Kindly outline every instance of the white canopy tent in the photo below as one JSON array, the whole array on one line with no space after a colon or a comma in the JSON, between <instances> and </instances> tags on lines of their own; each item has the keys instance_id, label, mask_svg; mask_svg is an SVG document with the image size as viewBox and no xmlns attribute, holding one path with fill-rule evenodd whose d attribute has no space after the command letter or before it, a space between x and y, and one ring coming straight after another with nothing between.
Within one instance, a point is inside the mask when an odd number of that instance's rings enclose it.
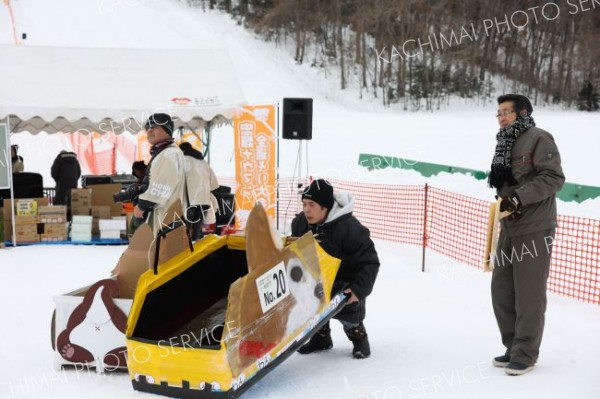
<instances>
[{"instance_id":1,"label":"white canopy tent","mask_svg":"<svg viewBox=\"0 0 600 399\"><path fill-rule=\"evenodd\" d=\"M236 107L244 103L244 98L227 50L221 49L177 49L171 50L12 46L0 45L0 121L8 121L12 133L27 131L34 134L41 132L103 132L112 131L119 134L125 131L136 133L150 114L157 112L169 113L174 119L176 128L183 127L193 130L205 127L208 122L220 124L231 119Z\"/></svg>"}]
</instances>

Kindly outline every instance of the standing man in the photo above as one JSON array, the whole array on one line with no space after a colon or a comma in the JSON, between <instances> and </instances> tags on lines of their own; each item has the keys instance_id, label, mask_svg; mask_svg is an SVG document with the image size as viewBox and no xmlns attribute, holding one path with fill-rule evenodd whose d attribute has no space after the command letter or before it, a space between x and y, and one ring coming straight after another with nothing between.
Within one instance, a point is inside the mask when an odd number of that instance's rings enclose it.
<instances>
[{"instance_id":1,"label":"standing man","mask_svg":"<svg viewBox=\"0 0 600 399\"><path fill-rule=\"evenodd\" d=\"M51 175L56 183L55 195L53 203L55 205L66 205L70 206L71 193L71 189L77 188L79 179L81 175L81 169L76 154L73 152L62 150L55 159L51 168Z\"/></svg>"},{"instance_id":2,"label":"standing man","mask_svg":"<svg viewBox=\"0 0 600 399\"><path fill-rule=\"evenodd\" d=\"M134 218L145 218L152 228L155 236L166 225L172 224L172 220L165 220L166 214L170 206L178 200L181 201L183 207L187 206L183 199L184 179L184 163L183 154L174 142L172 137L174 126L172 119L168 114L156 113L149 117L144 126L148 141L152 146L150 150L151 158L141 186L146 190L139 195L137 204L134 209Z\"/></svg>"},{"instance_id":3,"label":"standing man","mask_svg":"<svg viewBox=\"0 0 600 399\"><path fill-rule=\"evenodd\" d=\"M332 294L342 290L350 296L344 308L334 317L342 323L344 331L353 345L353 358L362 359L370 356L370 347L366 330L363 323L365 316L366 298L372 291L379 268L378 256L368 230L352 214L354 204L352 196L345 192L334 193L333 187L326 180L317 179L304 189L302 195L303 212L297 215L292 222L292 236L299 236L311 231L324 250L330 255L342 260L333 285ZM333 345L330 333L330 327L328 323L316 333L308 342L297 351L304 354L331 349Z\"/></svg>"},{"instance_id":4,"label":"standing man","mask_svg":"<svg viewBox=\"0 0 600 399\"><path fill-rule=\"evenodd\" d=\"M497 143L489 177L489 185L497 190L497 196L501 197L500 210L512 212L501 223L501 230L496 251L496 265L493 271L491 286L492 301L503 344L507 348L505 354L494 358L493 363L495 367L504 367L507 375L521 375L531 370L537 361L543 332L546 306L546 286L557 219L555 195L562 187L565 180L557 147L551 134L537 127L531 115L533 110L528 98L522 95L508 94L498 97L499 108L497 114L500 129L496 136Z\"/></svg>"}]
</instances>

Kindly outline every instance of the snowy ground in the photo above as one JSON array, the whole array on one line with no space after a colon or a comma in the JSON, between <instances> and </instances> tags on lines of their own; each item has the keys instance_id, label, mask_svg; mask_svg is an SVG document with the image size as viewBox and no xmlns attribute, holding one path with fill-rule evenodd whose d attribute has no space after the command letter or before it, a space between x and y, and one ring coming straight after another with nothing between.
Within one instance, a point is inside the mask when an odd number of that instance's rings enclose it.
<instances>
[{"instance_id":1,"label":"snowy ground","mask_svg":"<svg viewBox=\"0 0 600 399\"><path fill-rule=\"evenodd\" d=\"M600 358L600 318L596 307L550 294L545 334L538 366L525 377L508 377L502 371L491 366L491 358L503 352L492 309L489 291L490 275L473 268L452 262L431 252L427 254L426 273L420 271L420 248L377 241L376 245L382 261L381 271L373 294L369 299L366 323L373 351L372 358L360 361L350 358L351 347L337 322L333 322L334 348L331 352L306 356L294 355L247 392L243 397L276 399L333 398L373 399L426 398L528 398L532 397L594 399L600 394L600 381L597 377ZM123 251L124 247L56 246L37 246L2 249L0 273L0 317L3 327L0 349L0 398L152 398L157 396L133 392L127 374L98 375L93 372L70 370L55 372L52 366L53 353L50 344L50 319L53 308L52 297L106 277Z\"/></svg>"},{"instance_id":2,"label":"snowy ground","mask_svg":"<svg viewBox=\"0 0 600 399\"><path fill-rule=\"evenodd\" d=\"M599 361L600 314L598 307L553 295L549 297L546 329L539 364L528 376L511 378L491 366L491 358L503 352L491 306L488 274L428 252L427 273L420 273L420 248L377 241L382 267L375 291L369 299L367 322L374 356L361 362L350 359L350 346L339 325L333 324L335 347L329 353L307 356L294 355L243 396L249 398L352 398L356 399L435 398L600 398ZM284 97L313 97L315 101L313 138L301 173L341 179L399 184L429 184L488 200L493 195L483 182L465 176L444 174L427 180L414 172L388 169L371 173L357 166L359 152L372 153L480 169L489 168L496 133L495 104L477 108L456 101L449 109L436 113L409 113L382 108L374 102L360 103L354 93L333 91L338 82L328 81L323 74L305 65L295 65L285 49L258 41L226 16L197 10L191 13L175 0L112 1L83 2L79 0L21 0L12 2L20 31L28 32L27 45L67 45L72 46L182 48L222 45L229 49L247 100L253 104L279 101ZM36 246L0 250L0 318L3 326L0 347L0 398L153 398L157 396L134 392L126 374L99 375L70 370L58 373L53 372L49 331L54 296L107 277L124 247ZM600 143L600 115L542 109L533 113L539 125L553 133L560 148L568 181L600 187L595 161ZM49 136L14 135L13 142L20 143L28 170L41 172L51 187L48 169L60 147ZM224 129L215 139L212 163L219 176L233 176L231 132ZM581 205L560 202L559 213L600 218L600 200ZM281 144L281 175L292 176L299 143L284 140ZM0 43L11 43L5 7L0 6Z\"/></svg>"}]
</instances>

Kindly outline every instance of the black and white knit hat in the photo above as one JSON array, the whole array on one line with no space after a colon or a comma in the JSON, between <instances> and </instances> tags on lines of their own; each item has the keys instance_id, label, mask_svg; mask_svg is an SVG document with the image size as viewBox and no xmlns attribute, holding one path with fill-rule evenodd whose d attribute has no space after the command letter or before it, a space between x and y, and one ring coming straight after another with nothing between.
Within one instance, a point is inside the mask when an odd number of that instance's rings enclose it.
<instances>
[{"instance_id":1,"label":"black and white knit hat","mask_svg":"<svg viewBox=\"0 0 600 399\"><path fill-rule=\"evenodd\" d=\"M147 130L155 126L159 126L163 128L168 135L172 136L174 129L174 124L172 119L170 115L163 113L155 113L149 117L144 126L144 129Z\"/></svg>"}]
</instances>

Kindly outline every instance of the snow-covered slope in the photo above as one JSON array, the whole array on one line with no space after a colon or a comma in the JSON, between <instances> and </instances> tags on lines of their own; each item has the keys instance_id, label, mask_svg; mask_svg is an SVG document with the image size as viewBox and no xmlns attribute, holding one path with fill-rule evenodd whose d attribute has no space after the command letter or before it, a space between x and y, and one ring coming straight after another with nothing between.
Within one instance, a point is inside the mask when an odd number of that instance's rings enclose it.
<instances>
[{"instance_id":1,"label":"snow-covered slope","mask_svg":"<svg viewBox=\"0 0 600 399\"><path fill-rule=\"evenodd\" d=\"M396 184L422 184L426 181L442 188L485 199L492 199L492 193L483 182L462 176L440 176L426 179L412 172L391 169L369 172L358 165L359 153L369 153L484 170L489 168L498 127L494 115L496 107L492 102L486 107L473 107L457 101L448 109L434 113L413 113L386 109L375 103L361 102L353 93L336 90L337 82L327 78L323 71L294 63L287 48L259 40L226 14L191 9L177 0L115 1L99 1L61 0L57 3L38 0L13 1L17 31L27 33L26 45L110 47L190 48L212 46L226 47L229 51L246 97L253 104L279 102L285 97L314 97L313 139L303 151L301 174ZM554 134L560 149L567 181L600 187L600 180L594 166L595 153L600 146L600 114L539 109L533 113L539 126ZM22 135L13 136L13 142L20 144L27 168L44 174L46 185L53 185L48 169L57 151L65 143L53 143L57 138ZM232 136L230 128L222 128L215 136L211 153L211 162L218 175L231 177L234 173ZM297 161L299 142L282 140L280 144L280 172L282 176L292 176ZM570 215L600 217L600 199L583 205L559 203L559 212ZM0 6L2 27L0 42L9 44L13 37L5 28L10 25L6 8Z\"/></svg>"}]
</instances>

